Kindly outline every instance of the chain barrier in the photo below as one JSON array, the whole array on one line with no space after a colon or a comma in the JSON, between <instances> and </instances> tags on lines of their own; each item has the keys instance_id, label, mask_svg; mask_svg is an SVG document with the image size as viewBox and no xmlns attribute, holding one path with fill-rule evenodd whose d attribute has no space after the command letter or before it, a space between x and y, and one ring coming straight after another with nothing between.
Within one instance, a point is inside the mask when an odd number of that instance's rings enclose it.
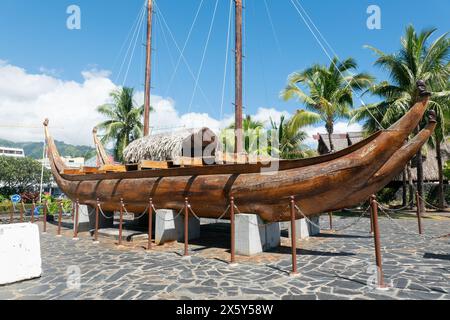
<instances>
[{"instance_id":1,"label":"chain barrier","mask_svg":"<svg viewBox=\"0 0 450 320\"><path fill-rule=\"evenodd\" d=\"M156 219L157 218L165 222L171 222L176 220L181 214L184 209L184 208L185 207L181 208L179 212L177 214L173 219L165 219L157 214L156 215ZM154 205L152 205L152 209L153 209L155 213L157 212L157 210Z\"/></svg>"},{"instance_id":2,"label":"chain barrier","mask_svg":"<svg viewBox=\"0 0 450 320\"><path fill-rule=\"evenodd\" d=\"M433 209L438 210L442 212L450 212L450 211L444 210L441 208L439 208L426 201L426 199L425 199L419 195L418 196L420 200L421 200L427 205Z\"/></svg>"},{"instance_id":3,"label":"chain barrier","mask_svg":"<svg viewBox=\"0 0 450 320\"><path fill-rule=\"evenodd\" d=\"M102 216L106 219L114 219L114 214L110 217L106 216L101 207L101 205L99 202L98 205L97 205Z\"/></svg>"},{"instance_id":4,"label":"chain barrier","mask_svg":"<svg viewBox=\"0 0 450 320\"><path fill-rule=\"evenodd\" d=\"M147 206L143 213L138 217L136 218L135 216L135 219L139 220L140 219L145 215L146 215L150 207L148 204ZM132 213L129 213L124 204L122 204L122 206L124 210L124 212L128 215L132 215Z\"/></svg>"},{"instance_id":5,"label":"chain barrier","mask_svg":"<svg viewBox=\"0 0 450 320\"><path fill-rule=\"evenodd\" d=\"M397 212L402 211L410 207L411 204L413 204L413 200L411 200L408 204L400 208L394 209L389 208L384 206L380 203L378 203L379 207L382 208L387 211L393 212Z\"/></svg>"},{"instance_id":6,"label":"chain barrier","mask_svg":"<svg viewBox=\"0 0 450 320\"><path fill-rule=\"evenodd\" d=\"M432 236L417 234L417 232L412 231L409 229L405 227L400 224L393 218L381 207L380 206L380 211L386 215L390 221L394 223L397 227L401 229L405 232L410 235L417 236L424 239L425 240L433 240L450 236L448 235Z\"/></svg>"}]
</instances>

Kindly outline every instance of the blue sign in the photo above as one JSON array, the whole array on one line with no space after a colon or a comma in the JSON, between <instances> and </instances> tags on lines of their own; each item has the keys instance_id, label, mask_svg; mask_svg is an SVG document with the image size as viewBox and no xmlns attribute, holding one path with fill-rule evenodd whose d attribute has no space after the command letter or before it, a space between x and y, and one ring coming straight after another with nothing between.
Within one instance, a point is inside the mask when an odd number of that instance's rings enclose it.
<instances>
[{"instance_id":1,"label":"blue sign","mask_svg":"<svg viewBox=\"0 0 450 320\"><path fill-rule=\"evenodd\" d=\"M21 196L19 195L15 195L11 196L11 201L14 203L19 203L21 200Z\"/></svg>"}]
</instances>

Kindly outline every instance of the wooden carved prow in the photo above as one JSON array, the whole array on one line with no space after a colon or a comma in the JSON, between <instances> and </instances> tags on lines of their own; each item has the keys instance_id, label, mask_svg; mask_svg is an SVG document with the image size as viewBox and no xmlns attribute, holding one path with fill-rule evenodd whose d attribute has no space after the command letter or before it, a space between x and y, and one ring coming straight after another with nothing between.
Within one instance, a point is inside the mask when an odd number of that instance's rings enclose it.
<instances>
[{"instance_id":1,"label":"wooden carved prow","mask_svg":"<svg viewBox=\"0 0 450 320\"><path fill-rule=\"evenodd\" d=\"M109 158L105 150L103 145L99 139L98 138L97 133L98 131L96 127L93 130L93 135L94 143L96 150L98 162L99 162L100 166L111 165L113 164Z\"/></svg>"}]
</instances>

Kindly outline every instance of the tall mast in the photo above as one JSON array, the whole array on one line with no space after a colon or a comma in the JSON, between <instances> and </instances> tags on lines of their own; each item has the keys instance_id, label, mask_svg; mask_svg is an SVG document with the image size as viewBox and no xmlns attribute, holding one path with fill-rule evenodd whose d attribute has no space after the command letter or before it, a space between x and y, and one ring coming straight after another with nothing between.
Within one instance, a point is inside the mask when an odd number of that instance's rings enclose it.
<instances>
[{"instance_id":1,"label":"tall mast","mask_svg":"<svg viewBox=\"0 0 450 320\"><path fill-rule=\"evenodd\" d=\"M151 60L152 48L151 44L152 38L152 26L153 0L148 0L147 11L147 31L146 54L146 64L145 87L145 91L144 114L144 136L148 136L149 134L150 101L151 81Z\"/></svg>"},{"instance_id":2,"label":"tall mast","mask_svg":"<svg viewBox=\"0 0 450 320\"><path fill-rule=\"evenodd\" d=\"M242 128L243 124L242 99L242 10L243 6L242 4L242 0L235 0L235 152L239 154L243 152L243 133Z\"/></svg>"}]
</instances>

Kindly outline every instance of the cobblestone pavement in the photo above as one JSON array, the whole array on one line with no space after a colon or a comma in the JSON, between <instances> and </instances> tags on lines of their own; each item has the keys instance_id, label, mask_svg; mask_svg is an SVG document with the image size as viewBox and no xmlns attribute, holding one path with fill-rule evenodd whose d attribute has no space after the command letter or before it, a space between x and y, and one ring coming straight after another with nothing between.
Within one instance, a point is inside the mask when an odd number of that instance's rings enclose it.
<instances>
[{"instance_id":1,"label":"cobblestone pavement","mask_svg":"<svg viewBox=\"0 0 450 320\"><path fill-rule=\"evenodd\" d=\"M48 234L42 235L41 242L43 261L43 276L38 279L0 287L0 299L450 299L450 249L448 236L437 239L422 238L414 234L408 234L386 218L380 219L383 266L386 282L392 287L387 291L376 290L369 283L375 277L373 239L368 233L369 220L365 218L349 229L339 232L324 231L320 236L298 242L298 261L300 277L290 277L291 259L288 239L284 237L281 248L251 259L241 259L238 266L232 267L225 261L229 255L227 250L206 252L205 245L198 243L190 246L193 256L184 260L180 256L182 244L178 244L150 252L145 251L138 246L133 248L116 248L112 242L101 238L101 244L94 244L87 236L76 242L71 240L69 231L63 238L54 237L54 225ZM432 236L448 234L450 230L450 219L443 218L439 220L426 218L423 223L426 234ZM398 223L416 233L417 225L415 219L397 219ZM357 219L335 217L334 224L337 229ZM79 289L73 288L75 273L78 267L81 273ZM322 226L328 226L328 217L323 216L321 222ZM219 258L212 258L212 252L216 252Z\"/></svg>"}]
</instances>

